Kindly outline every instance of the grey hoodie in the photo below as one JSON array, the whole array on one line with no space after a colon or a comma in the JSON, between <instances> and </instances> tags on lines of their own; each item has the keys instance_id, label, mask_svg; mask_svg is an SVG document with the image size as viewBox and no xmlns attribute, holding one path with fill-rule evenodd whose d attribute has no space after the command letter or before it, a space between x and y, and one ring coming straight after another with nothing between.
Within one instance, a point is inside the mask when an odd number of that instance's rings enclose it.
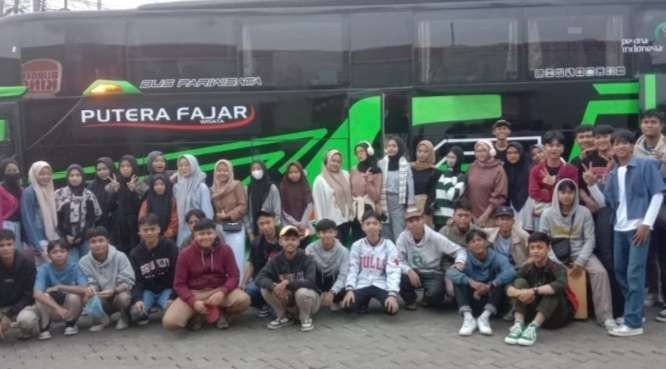
<instances>
[{"instance_id":1,"label":"grey hoodie","mask_svg":"<svg viewBox=\"0 0 666 369\"><path fill-rule=\"evenodd\" d=\"M335 278L335 281L330 289L332 293L336 294L344 289L349 268L349 252L336 238L336 245L330 250L325 250L321 244L320 240L311 243L305 248L305 253L312 256L316 263L318 272L323 278Z\"/></svg>"},{"instance_id":2,"label":"grey hoodie","mask_svg":"<svg viewBox=\"0 0 666 369\"><path fill-rule=\"evenodd\" d=\"M464 264L467 258L467 254L464 248L448 239L447 237L433 230L426 225L423 238L417 243L409 230L402 231L395 243L399 251L401 260L400 264L402 273L406 274L413 269L421 273L438 273L443 274L444 272L441 268L441 260L445 255L455 258L455 262Z\"/></svg>"},{"instance_id":3,"label":"grey hoodie","mask_svg":"<svg viewBox=\"0 0 666 369\"><path fill-rule=\"evenodd\" d=\"M123 283L127 284L130 290L131 290L135 283L135 275L132 266L127 257L124 253L120 252L113 246L109 244L107 258L103 262L99 262L89 253L78 262L81 270L88 280L88 285L97 288L99 291L107 289L114 289L119 285Z\"/></svg>"},{"instance_id":4,"label":"grey hoodie","mask_svg":"<svg viewBox=\"0 0 666 369\"><path fill-rule=\"evenodd\" d=\"M540 219L540 231L546 233L552 238L569 238L570 233L571 256L575 264L585 266L588 260L593 253L595 245L595 232L594 221L591 212L584 206L580 205L578 185L573 180L566 178L559 181L555 187L552 198L552 206L543 212ZM572 210L568 216L564 217L561 212L558 191L561 184L566 181L573 183L576 189L576 193ZM572 216L573 218L573 229L571 229L572 225Z\"/></svg>"}]
</instances>

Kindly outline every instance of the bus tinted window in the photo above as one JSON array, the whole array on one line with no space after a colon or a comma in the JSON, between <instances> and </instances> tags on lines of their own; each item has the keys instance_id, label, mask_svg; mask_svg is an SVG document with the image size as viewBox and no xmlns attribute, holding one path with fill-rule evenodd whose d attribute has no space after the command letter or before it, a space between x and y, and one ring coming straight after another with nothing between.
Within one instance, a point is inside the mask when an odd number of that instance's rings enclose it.
<instances>
[{"instance_id":1,"label":"bus tinted window","mask_svg":"<svg viewBox=\"0 0 666 369\"><path fill-rule=\"evenodd\" d=\"M489 12L485 9L481 11L454 11L421 13L416 15L417 60L418 76L421 83L457 82L483 82L513 80L518 77L518 21L508 13L490 17L485 14Z\"/></svg>"},{"instance_id":2,"label":"bus tinted window","mask_svg":"<svg viewBox=\"0 0 666 369\"><path fill-rule=\"evenodd\" d=\"M128 41L128 61L131 79L138 86L145 80L228 78L237 77L236 36L234 29L234 23L231 19L200 15L195 17L179 16L142 17L131 24Z\"/></svg>"},{"instance_id":3,"label":"bus tinted window","mask_svg":"<svg viewBox=\"0 0 666 369\"><path fill-rule=\"evenodd\" d=\"M623 40L623 51L637 56L640 63L641 71L666 73L666 9L650 9L643 14L640 18L640 24L637 28L637 33L634 38Z\"/></svg>"},{"instance_id":4,"label":"bus tinted window","mask_svg":"<svg viewBox=\"0 0 666 369\"><path fill-rule=\"evenodd\" d=\"M407 85L411 83L411 44L409 32L409 20L411 16L409 13L370 13L368 14L358 14L350 16L351 24L351 67L352 85L360 87L391 86ZM382 22L376 22L379 18Z\"/></svg>"},{"instance_id":5,"label":"bus tinted window","mask_svg":"<svg viewBox=\"0 0 666 369\"><path fill-rule=\"evenodd\" d=\"M342 18L337 16L309 16L301 18L285 17L255 17L242 24L242 68L244 77L260 77L264 86L285 88L314 87L327 87L343 85L347 82L345 63L345 46Z\"/></svg>"},{"instance_id":6,"label":"bus tinted window","mask_svg":"<svg viewBox=\"0 0 666 369\"><path fill-rule=\"evenodd\" d=\"M625 27L622 15L606 15L591 11L589 15L583 14L587 11L583 8L558 8L557 10L541 9L537 15L530 16L527 23L528 45L528 60L530 76L537 79L595 78L625 76L627 72L621 47L621 41ZM566 15L562 13L566 10Z\"/></svg>"},{"instance_id":7,"label":"bus tinted window","mask_svg":"<svg viewBox=\"0 0 666 369\"><path fill-rule=\"evenodd\" d=\"M21 84L20 71L20 51L15 26L4 25L0 33L0 86L13 86Z\"/></svg>"}]
</instances>

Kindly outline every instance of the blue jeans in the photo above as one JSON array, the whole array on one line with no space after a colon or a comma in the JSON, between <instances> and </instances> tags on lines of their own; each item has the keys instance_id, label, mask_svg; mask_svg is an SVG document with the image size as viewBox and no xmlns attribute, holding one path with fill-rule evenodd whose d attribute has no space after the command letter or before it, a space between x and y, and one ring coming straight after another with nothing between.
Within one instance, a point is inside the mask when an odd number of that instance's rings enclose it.
<instances>
[{"instance_id":1,"label":"blue jeans","mask_svg":"<svg viewBox=\"0 0 666 369\"><path fill-rule=\"evenodd\" d=\"M631 328L641 328L644 314L644 305L645 293L644 289L646 277L647 259L649 248L649 238L642 244L633 244L632 239L636 230L624 232L614 231L614 269L616 278L625 298L624 311L624 320L626 325Z\"/></svg>"},{"instance_id":2,"label":"blue jeans","mask_svg":"<svg viewBox=\"0 0 666 369\"><path fill-rule=\"evenodd\" d=\"M147 314L156 304L163 310L161 311L166 311L167 303L170 298L172 294L172 289L166 289L159 293L155 293L148 290L144 290L143 295L144 310Z\"/></svg>"},{"instance_id":3,"label":"blue jeans","mask_svg":"<svg viewBox=\"0 0 666 369\"><path fill-rule=\"evenodd\" d=\"M251 306L259 309L266 305L266 302L261 294L261 290L255 283L253 279L246 284L245 291L251 298Z\"/></svg>"},{"instance_id":4,"label":"blue jeans","mask_svg":"<svg viewBox=\"0 0 666 369\"><path fill-rule=\"evenodd\" d=\"M68 259L70 263L74 263L78 264L79 260L89 252L89 245L88 241L82 241L82 242L75 246L71 247L69 251L69 255Z\"/></svg>"}]
</instances>

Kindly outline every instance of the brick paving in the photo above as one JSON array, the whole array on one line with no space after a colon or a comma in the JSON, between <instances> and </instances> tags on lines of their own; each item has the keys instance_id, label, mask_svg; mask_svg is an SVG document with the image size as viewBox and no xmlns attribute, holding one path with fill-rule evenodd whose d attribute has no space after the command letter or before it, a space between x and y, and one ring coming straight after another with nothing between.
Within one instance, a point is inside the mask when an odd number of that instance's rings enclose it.
<instances>
[{"instance_id":1,"label":"brick paving","mask_svg":"<svg viewBox=\"0 0 666 369\"><path fill-rule=\"evenodd\" d=\"M542 330L537 345L530 348L507 346L502 342L510 324L502 321L492 322L495 333L492 337L475 336L461 339L457 334L461 321L453 310L441 311L421 309L415 312L403 311L393 318L377 312L359 317L347 313L323 311L315 317L316 331L302 334L296 325L272 332L265 328L266 321L259 320L249 313L235 320L231 328L225 331L208 328L198 332L173 333L162 330L157 321L146 327L133 327L126 331L118 332L111 329L95 334L83 329L79 336L63 338L61 327L54 330L54 337L51 341L0 342L0 369L44 369L105 369L128 368L157 369L176 368L180 369L219 368L331 369L342 368L354 369L409 368L429 369L442 368L533 368L537 369L556 368L664 368L666 364L666 325L648 320L645 335L632 338L612 338L592 321L577 322L557 331ZM650 320L657 311L653 309L649 313Z\"/></svg>"}]
</instances>

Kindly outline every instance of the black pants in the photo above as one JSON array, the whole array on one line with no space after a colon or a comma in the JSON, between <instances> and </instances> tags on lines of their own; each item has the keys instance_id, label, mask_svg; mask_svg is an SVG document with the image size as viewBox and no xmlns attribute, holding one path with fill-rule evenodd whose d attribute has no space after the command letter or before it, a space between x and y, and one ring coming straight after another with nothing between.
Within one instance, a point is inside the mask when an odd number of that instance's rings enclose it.
<instances>
[{"instance_id":1,"label":"black pants","mask_svg":"<svg viewBox=\"0 0 666 369\"><path fill-rule=\"evenodd\" d=\"M420 276L421 286L423 290L423 301L425 305L438 306L438 307L443 305L445 294L446 296L445 277L443 274L435 273L416 273ZM417 298L417 289L412 286L407 275L403 274L401 279L400 294L406 304L412 304L416 302Z\"/></svg>"},{"instance_id":2,"label":"black pants","mask_svg":"<svg viewBox=\"0 0 666 369\"><path fill-rule=\"evenodd\" d=\"M614 317L618 317L623 316L624 304L624 298L621 289L614 276L613 245L613 235L612 228L613 210L608 207L603 207L594 216L596 245L594 253L608 272L612 297L612 302Z\"/></svg>"},{"instance_id":3,"label":"black pants","mask_svg":"<svg viewBox=\"0 0 666 369\"><path fill-rule=\"evenodd\" d=\"M363 232L362 227L360 223L357 219L355 219L350 223L351 225L351 243L355 242L356 241L365 237L365 233Z\"/></svg>"},{"instance_id":4,"label":"black pants","mask_svg":"<svg viewBox=\"0 0 666 369\"><path fill-rule=\"evenodd\" d=\"M337 226L337 233L338 233L337 237L340 242L345 246L349 247L351 245L350 240L350 238L351 222L347 222Z\"/></svg>"},{"instance_id":5,"label":"black pants","mask_svg":"<svg viewBox=\"0 0 666 369\"><path fill-rule=\"evenodd\" d=\"M526 322L531 322L539 312L543 314L545 318L542 327L548 329L554 329L562 327L572 320L574 314L563 291L562 293L554 295L549 295L537 296L535 300L529 304L525 304L516 299L515 302L515 311L523 315ZM516 279L514 282L514 287L520 289L532 288L525 279Z\"/></svg>"},{"instance_id":6,"label":"black pants","mask_svg":"<svg viewBox=\"0 0 666 369\"><path fill-rule=\"evenodd\" d=\"M369 304L372 298L378 300L387 314L393 315L386 310L385 306L385 302L388 297L388 291L379 288L374 286L371 286L359 289L354 291L355 295L355 302L352 308L353 311L357 313L367 313L369 309Z\"/></svg>"},{"instance_id":7,"label":"black pants","mask_svg":"<svg viewBox=\"0 0 666 369\"><path fill-rule=\"evenodd\" d=\"M474 290L467 284L454 284L456 298L460 313L471 312L473 316L478 317L485 309L492 313L492 315L497 315L503 307L506 296L505 291L506 286L499 286L495 288L491 288L490 292L478 299L474 298L473 295Z\"/></svg>"}]
</instances>

